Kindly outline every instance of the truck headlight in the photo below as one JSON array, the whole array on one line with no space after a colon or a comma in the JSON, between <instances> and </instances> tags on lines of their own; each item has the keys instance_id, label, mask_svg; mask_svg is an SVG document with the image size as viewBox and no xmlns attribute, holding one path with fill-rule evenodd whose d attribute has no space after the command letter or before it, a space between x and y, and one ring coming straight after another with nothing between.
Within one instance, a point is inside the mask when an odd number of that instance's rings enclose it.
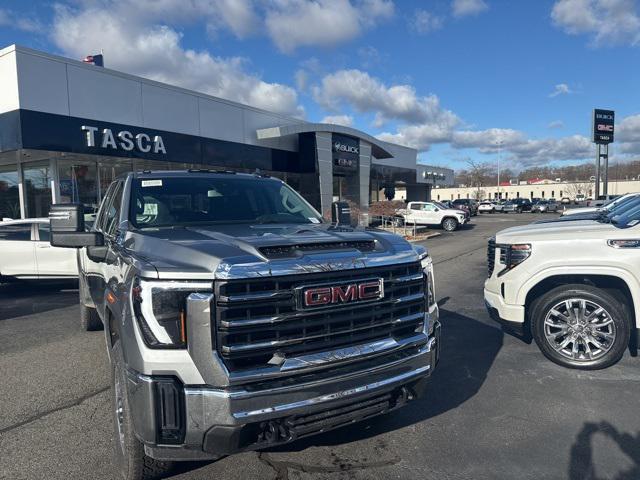
<instances>
[{"instance_id":1,"label":"truck headlight","mask_svg":"<svg viewBox=\"0 0 640 480\"><path fill-rule=\"evenodd\" d=\"M131 295L133 310L146 344L152 348L186 348L187 342L186 315L186 299L192 292L211 291L212 285L208 282L153 281L136 278L132 286Z\"/></svg>"},{"instance_id":2,"label":"truck headlight","mask_svg":"<svg viewBox=\"0 0 640 480\"><path fill-rule=\"evenodd\" d=\"M434 324L431 322L427 322L428 317L427 314L436 302L435 297L434 279L433 268L433 263L431 257L426 255L421 259L421 264L425 286L425 319L424 332L429 335L433 332Z\"/></svg>"},{"instance_id":3,"label":"truck headlight","mask_svg":"<svg viewBox=\"0 0 640 480\"><path fill-rule=\"evenodd\" d=\"M506 267L498 273L499 277L526 260L531 254L532 249L530 244L513 244L509 245L500 245L500 263Z\"/></svg>"}]
</instances>

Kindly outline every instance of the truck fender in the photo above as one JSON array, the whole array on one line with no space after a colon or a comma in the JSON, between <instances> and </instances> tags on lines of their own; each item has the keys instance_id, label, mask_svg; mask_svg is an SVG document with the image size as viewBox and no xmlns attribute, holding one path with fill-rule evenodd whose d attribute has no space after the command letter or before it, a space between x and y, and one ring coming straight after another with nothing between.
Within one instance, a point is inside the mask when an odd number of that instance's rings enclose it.
<instances>
[{"instance_id":1,"label":"truck fender","mask_svg":"<svg viewBox=\"0 0 640 480\"><path fill-rule=\"evenodd\" d=\"M599 275L616 277L625 282L628 287L632 297L634 314L635 314L636 328L640 328L640 285L634 275L626 269L621 267L573 266L561 266L548 268L535 273L522 285L516 294L515 303L519 305L525 305L528 293L537 285L544 280L554 276L571 275Z\"/></svg>"}]
</instances>

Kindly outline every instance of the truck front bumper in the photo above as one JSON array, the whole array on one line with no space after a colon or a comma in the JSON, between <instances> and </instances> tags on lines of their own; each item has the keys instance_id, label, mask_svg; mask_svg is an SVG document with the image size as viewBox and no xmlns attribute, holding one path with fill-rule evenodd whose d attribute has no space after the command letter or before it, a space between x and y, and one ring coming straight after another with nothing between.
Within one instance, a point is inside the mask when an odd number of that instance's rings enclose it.
<instances>
[{"instance_id":1,"label":"truck front bumper","mask_svg":"<svg viewBox=\"0 0 640 480\"><path fill-rule=\"evenodd\" d=\"M440 347L440 324L436 317L433 331L426 342L386 355L308 374L220 389L206 386L185 386L174 379L174 393L158 386L166 383L167 377L148 376L129 370L127 388L137 436L144 445L147 455L160 460L198 460L213 459L236 452L264 448L340 427L393 410L423 395L428 379L438 363ZM176 435L176 442L163 442L167 437L163 432L167 428Z\"/></svg>"}]
</instances>

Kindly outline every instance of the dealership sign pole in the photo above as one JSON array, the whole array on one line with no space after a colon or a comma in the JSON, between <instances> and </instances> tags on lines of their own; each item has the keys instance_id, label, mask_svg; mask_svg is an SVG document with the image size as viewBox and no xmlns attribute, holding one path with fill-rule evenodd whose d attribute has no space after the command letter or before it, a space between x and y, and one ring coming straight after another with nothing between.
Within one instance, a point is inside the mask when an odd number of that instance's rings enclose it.
<instances>
[{"instance_id":1,"label":"dealership sign pole","mask_svg":"<svg viewBox=\"0 0 640 480\"><path fill-rule=\"evenodd\" d=\"M609 144L614 141L614 124L615 112L611 110L594 109L592 118L593 132L593 142L597 145L596 166L596 178L594 199L597 200L600 195L600 181L602 175L603 178L603 195L608 195L608 164ZM601 162L603 162L603 173L601 174Z\"/></svg>"}]
</instances>

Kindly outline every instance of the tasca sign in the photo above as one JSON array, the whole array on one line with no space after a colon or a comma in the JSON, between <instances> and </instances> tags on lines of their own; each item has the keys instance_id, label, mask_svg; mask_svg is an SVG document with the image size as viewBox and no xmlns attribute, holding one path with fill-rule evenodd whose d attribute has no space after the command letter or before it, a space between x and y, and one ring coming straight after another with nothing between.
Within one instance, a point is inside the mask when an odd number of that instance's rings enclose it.
<instances>
[{"instance_id":1,"label":"tasca sign","mask_svg":"<svg viewBox=\"0 0 640 480\"><path fill-rule=\"evenodd\" d=\"M167 154L166 149L161 135L152 135L142 132L133 132L128 130L114 131L109 128L99 128L94 126L84 125L81 128L85 135L85 142L87 147L96 147L106 149L129 151L136 151L144 153Z\"/></svg>"},{"instance_id":2,"label":"tasca sign","mask_svg":"<svg viewBox=\"0 0 640 480\"><path fill-rule=\"evenodd\" d=\"M597 144L606 144L613 143L614 139L614 123L615 115L614 111L610 110L594 109L593 114L593 142Z\"/></svg>"}]
</instances>

